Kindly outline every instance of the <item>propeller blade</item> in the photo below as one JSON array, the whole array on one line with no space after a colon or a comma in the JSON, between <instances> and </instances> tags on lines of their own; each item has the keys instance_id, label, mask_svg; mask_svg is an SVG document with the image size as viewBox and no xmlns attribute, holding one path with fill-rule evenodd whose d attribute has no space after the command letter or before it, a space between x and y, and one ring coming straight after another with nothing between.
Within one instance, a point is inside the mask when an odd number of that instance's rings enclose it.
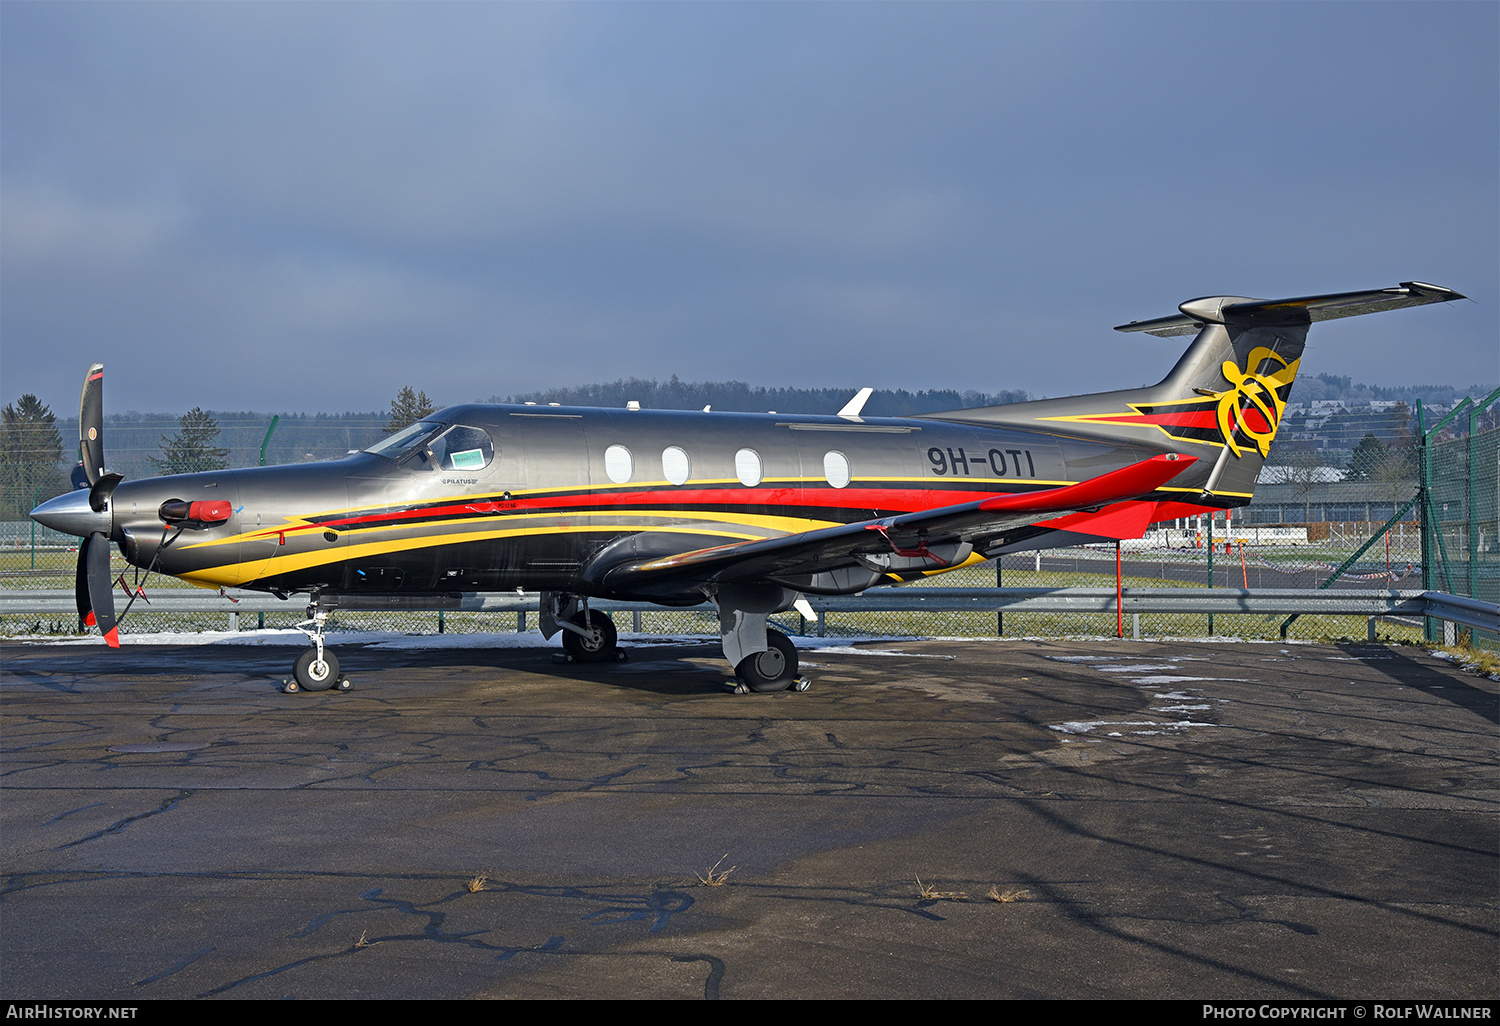
<instances>
[{"instance_id":1,"label":"propeller blade","mask_svg":"<svg viewBox=\"0 0 1500 1026\"><path fill-rule=\"evenodd\" d=\"M104 534L96 532L87 537L80 555L80 564L86 564L87 590L91 614L109 647L119 647L113 596L113 582L110 570L109 538Z\"/></svg>"},{"instance_id":2,"label":"propeller blade","mask_svg":"<svg viewBox=\"0 0 1500 1026\"><path fill-rule=\"evenodd\" d=\"M75 578L75 598L80 624L85 627L93 627L95 622L88 591L87 568L87 556L90 545L90 536L86 536L80 543Z\"/></svg>"},{"instance_id":3,"label":"propeller blade","mask_svg":"<svg viewBox=\"0 0 1500 1026\"><path fill-rule=\"evenodd\" d=\"M81 392L79 425L80 437L80 451L87 483L92 485L98 482L103 473L104 461L102 436L103 426L102 386L103 364L93 364L89 369Z\"/></svg>"}]
</instances>

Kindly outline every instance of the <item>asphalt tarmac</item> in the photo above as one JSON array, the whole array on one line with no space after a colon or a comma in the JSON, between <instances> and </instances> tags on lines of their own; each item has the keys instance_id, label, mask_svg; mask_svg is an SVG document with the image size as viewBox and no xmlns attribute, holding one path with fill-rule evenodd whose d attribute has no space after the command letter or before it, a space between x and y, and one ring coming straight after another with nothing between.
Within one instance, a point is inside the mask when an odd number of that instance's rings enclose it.
<instances>
[{"instance_id":1,"label":"asphalt tarmac","mask_svg":"<svg viewBox=\"0 0 1500 1026\"><path fill-rule=\"evenodd\" d=\"M603 667L555 665L547 648L414 648L338 643L353 692L285 695L277 687L298 650L290 647L129 645L6 643L2 655L0 996L8 999L621 997L640 998L902 998L1497 999L1500 945L1497 685L1410 647L1086 641L881 641L804 651L811 691L770 696L727 694L716 647L626 639L631 661Z\"/></svg>"}]
</instances>

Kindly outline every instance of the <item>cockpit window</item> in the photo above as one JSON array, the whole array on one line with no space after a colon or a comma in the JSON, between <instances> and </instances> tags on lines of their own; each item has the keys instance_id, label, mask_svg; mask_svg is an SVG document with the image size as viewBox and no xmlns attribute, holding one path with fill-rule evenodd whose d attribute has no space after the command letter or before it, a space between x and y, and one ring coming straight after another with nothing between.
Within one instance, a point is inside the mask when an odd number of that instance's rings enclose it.
<instances>
[{"instance_id":1,"label":"cockpit window","mask_svg":"<svg viewBox=\"0 0 1500 1026\"><path fill-rule=\"evenodd\" d=\"M464 425L455 425L428 444L437 463L443 470L475 471L483 469L491 462L494 454L493 443L488 433L480 429Z\"/></svg>"},{"instance_id":2,"label":"cockpit window","mask_svg":"<svg viewBox=\"0 0 1500 1026\"><path fill-rule=\"evenodd\" d=\"M426 421L413 424L364 451L391 459L413 470L435 470L478 471L488 466L494 458L494 446L489 434L481 429L465 425L448 425Z\"/></svg>"}]
</instances>

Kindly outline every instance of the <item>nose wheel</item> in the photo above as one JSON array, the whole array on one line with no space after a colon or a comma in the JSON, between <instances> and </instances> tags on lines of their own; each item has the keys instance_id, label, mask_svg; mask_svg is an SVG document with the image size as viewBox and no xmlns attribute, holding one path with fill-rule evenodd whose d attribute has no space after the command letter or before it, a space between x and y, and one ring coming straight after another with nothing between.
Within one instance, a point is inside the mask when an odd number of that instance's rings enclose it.
<instances>
[{"instance_id":1,"label":"nose wheel","mask_svg":"<svg viewBox=\"0 0 1500 1026\"><path fill-rule=\"evenodd\" d=\"M301 690L314 692L327 690L340 680L339 663L336 655L329 649L323 648L321 659L316 649L310 649L301 653L294 665L293 678Z\"/></svg>"}]
</instances>

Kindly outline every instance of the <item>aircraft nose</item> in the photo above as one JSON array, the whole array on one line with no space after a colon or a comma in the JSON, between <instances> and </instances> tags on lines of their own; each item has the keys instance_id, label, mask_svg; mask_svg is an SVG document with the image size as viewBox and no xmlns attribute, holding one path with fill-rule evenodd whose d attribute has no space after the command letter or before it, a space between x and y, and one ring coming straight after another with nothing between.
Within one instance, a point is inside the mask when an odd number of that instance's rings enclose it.
<instances>
[{"instance_id":1,"label":"aircraft nose","mask_svg":"<svg viewBox=\"0 0 1500 1026\"><path fill-rule=\"evenodd\" d=\"M96 533L110 534L112 526L112 514L110 510L96 511L91 508L88 489L78 489L47 501L32 510L29 515L36 522L63 533L83 537Z\"/></svg>"}]
</instances>

